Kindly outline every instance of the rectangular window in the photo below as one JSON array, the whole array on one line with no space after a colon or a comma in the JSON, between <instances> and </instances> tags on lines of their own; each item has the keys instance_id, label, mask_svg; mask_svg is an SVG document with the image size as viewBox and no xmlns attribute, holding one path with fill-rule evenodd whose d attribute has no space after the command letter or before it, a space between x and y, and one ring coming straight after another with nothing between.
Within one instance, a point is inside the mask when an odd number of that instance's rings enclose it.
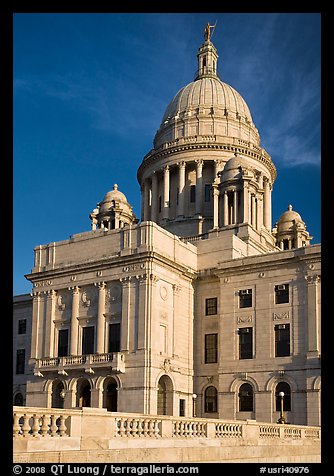
<instances>
[{"instance_id":1,"label":"rectangular window","mask_svg":"<svg viewBox=\"0 0 334 476\"><path fill-rule=\"evenodd\" d=\"M217 363L218 351L218 334L206 334L205 337L205 363Z\"/></svg>"},{"instance_id":2,"label":"rectangular window","mask_svg":"<svg viewBox=\"0 0 334 476\"><path fill-rule=\"evenodd\" d=\"M204 194L204 198L205 202L210 202L211 200L211 191L212 187L211 184L205 184Z\"/></svg>"},{"instance_id":3,"label":"rectangular window","mask_svg":"<svg viewBox=\"0 0 334 476\"><path fill-rule=\"evenodd\" d=\"M160 213L162 209L162 198L163 197L159 196L158 204L158 208L159 212Z\"/></svg>"},{"instance_id":4,"label":"rectangular window","mask_svg":"<svg viewBox=\"0 0 334 476\"><path fill-rule=\"evenodd\" d=\"M275 304L278 304L289 303L289 284L283 284L279 285L276 285L274 289L275 289Z\"/></svg>"},{"instance_id":5,"label":"rectangular window","mask_svg":"<svg viewBox=\"0 0 334 476\"><path fill-rule=\"evenodd\" d=\"M85 355L90 354L94 354L94 326L83 327L82 342L82 354Z\"/></svg>"},{"instance_id":6,"label":"rectangular window","mask_svg":"<svg viewBox=\"0 0 334 476\"><path fill-rule=\"evenodd\" d=\"M26 319L20 319L18 322L18 334L26 334L26 321L27 323Z\"/></svg>"},{"instance_id":7,"label":"rectangular window","mask_svg":"<svg viewBox=\"0 0 334 476\"><path fill-rule=\"evenodd\" d=\"M205 315L216 315L217 313L217 299L216 297L214 298L210 298L206 299L205 304Z\"/></svg>"},{"instance_id":8,"label":"rectangular window","mask_svg":"<svg viewBox=\"0 0 334 476\"><path fill-rule=\"evenodd\" d=\"M276 325L274 329L275 329L275 357L279 357L288 356L290 355L290 324L282 324L280 325Z\"/></svg>"},{"instance_id":9,"label":"rectangular window","mask_svg":"<svg viewBox=\"0 0 334 476\"><path fill-rule=\"evenodd\" d=\"M195 203L196 199L196 185L190 185L190 203Z\"/></svg>"},{"instance_id":10,"label":"rectangular window","mask_svg":"<svg viewBox=\"0 0 334 476\"><path fill-rule=\"evenodd\" d=\"M120 352L120 332L121 326L120 328L120 323L115 323L117 324L109 324L109 338L108 351L109 353L116 352Z\"/></svg>"},{"instance_id":11,"label":"rectangular window","mask_svg":"<svg viewBox=\"0 0 334 476\"><path fill-rule=\"evenodd\" d=\"M69 333L68 329L60 329L58 333L58 357L68 356L68 339Z\"/></svg>"},{"instance_id":12,"label":"rectangular window","mask_svg":"<svg viewBox=\"0 0 334 476\"><path fill-rule=\"evenodd\" d=\"M238 330L239 336L239 359L252 359L253 357L253 335L252 337L253 332L251 331L253 331L252 327L248 327L246 328L241 328Z\"/></svg>"},{"instance_id":13,"label":"rectangular window","mask_svg":"<svg viewBox=\"0 0 334 476\"><path fill-rule=\"evenodd\" d=\"M16 356L16 374L24 374L25 372L25 349L17 349Z\"/></svg>"},{"instance_id":14,"label":"rectangular window","mask_svg":"<svg viewBox=\"0 0 334 476\"><path fill-rule=\"evenodd\" d=\"M179 193L179 187L177 187L176 196L176 205L179 205L179 195L180 191Z\"/></svg>"},{"instance_id":15,"label":"rectangular window","mask_svg":"<svg viewBox=\"0 0 334 476\"><path fill-rule=\"evenodd\" d=\"M185 415L185 399L180 399L179 402L179 415L180 417L184 417Z\"/></svg>"},{"instance_id":16,"label":"rectangular window","mask_svg":"<svg viewBox=\"0 0 334 476\"><path fill-rule=\"evenodd\" d=\"M243 290L240 290L239 293L239 307L241 308L245 308L252 307L252 289L247 289Z\"/></svg>"}]
</instances>

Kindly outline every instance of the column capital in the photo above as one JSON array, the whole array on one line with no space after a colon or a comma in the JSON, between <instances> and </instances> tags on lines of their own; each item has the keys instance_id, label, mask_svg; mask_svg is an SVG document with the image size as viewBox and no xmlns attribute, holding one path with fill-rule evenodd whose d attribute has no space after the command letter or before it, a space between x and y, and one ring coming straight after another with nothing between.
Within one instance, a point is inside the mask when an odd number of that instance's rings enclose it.
<instances>
[{"instance_id":1,"label":"column capital","mask_svg":"<svg viewBox=\"0 0 334 476\"><path fill-rule=\"evenodd\" d=\"M98 282L94 283L94 286L98 287L99 290L104 290L106 286L106 282L102 281L100 282Z\"/></svg>"},{"instance_id":2,"label":"column capital","mask_svg":"<svg viewBox=\"0 0 334 476\"><path fill-rule=\"evenodd\" d=\"M157 275L151 274L149 275L151 276L149 276L152 283L153 284L155 285L160 279Z\"/></svg>"},{"instance_id":3,"label":"column capital","mask_svg":"<svg viewBox=\"0 0 334 476\"><path fill-rule=\"evenodd\" d=\"M79 294L80 289L79 286L71 286L73 287L68 287L68 290L72 290L73 294Z\"/></svg>"},{"instance_id":4,"label":"column capital","mask_svg":"<svg viewBox=\"0 0 334 476\"><path fill-rule=\"evenodd\" d=\"M130 283L132 279L132 276L125 276L121 278L119 278L119 280L123 286L124 286Z\"/></svg>"},{"instance_id":5,"label":"column capital","mask_svg":"<svg viewBox=\"0 0 334 476\"><path fill-rule=\"evenodd\" d=\"M148 276L145 272L144 274L138 275L136 275L136 279L138 280L139 284L145 284L148 280Z\"/></svg>"},{"instance_id":6,"label":"column capital","mask_svg":"<svg viewBox=\"0 0 334 476\"><path fill-rule=\"evenodd\" d=\"M162 169L164 172L168 172L170 167L169 165L164 165L162 168Z\"/></svg>"},{"instance_id":7,"label":"column capital","mask_svg":"<svg viewBox=\"0 0 334 476\"><path fill-rule=\"evenodd\" d=\"M186 166L186 162L184 161L179 161L181 162L177 162L177 164L179 167L180 168L185 168Z\"/></svg>"},{"instance_id":8,"label":"column capital","mask_svg":"<svg viewBox=\"0 0 334 476\"><path fill-rule=\"evenodd\" d=\"M203 167L204 163L204 160L202 159L195 159L195 162L197 166L197 168L199 168Z\"/></svg>"},{"instance_id":9,"label":"column capital","mask_svg":"<svg viewBox=\"0 0 334 476\"><path fill-rule=\"evenodd\" d=\"M309 276L305 276L305 279L306 281L309 285L313 284L314 285L318 284L321 280L321 275L307 275Z\"/></svg>"}]
</instances>

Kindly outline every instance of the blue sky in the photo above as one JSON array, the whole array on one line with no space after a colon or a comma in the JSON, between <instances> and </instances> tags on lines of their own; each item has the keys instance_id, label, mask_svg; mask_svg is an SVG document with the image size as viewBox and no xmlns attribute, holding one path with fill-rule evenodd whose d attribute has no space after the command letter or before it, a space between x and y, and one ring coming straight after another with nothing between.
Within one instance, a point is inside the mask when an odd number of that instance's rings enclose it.
<instances>
[{"instance_id":1,"label":"blue sky","mask_svg":"<svg viewBox=\"0 0 334 476\"><path fill-rule=\"evenodd\" d=\"M197 51L203 40L203 30L206 23L218 22L212 40L219 52L218 72L221 79L236 89L246 101L261 137L261 144L271 156L278 172L273 192L273 225L290 204L300 213L315 243L321 242L320 163L320 46L320 13L99 13L30 14L16 13L14 17L14 130L14 218L14 295L31 292L31 284L24 277L33 267L33 249L36 245L67 239L70 235L90 230L89 214L116 182L140 218L140 191L136 176L137 170L143 158L152 147L153 138L168 104L178 90L193 80L197 67Z\"/></svg>"}]
</instances>

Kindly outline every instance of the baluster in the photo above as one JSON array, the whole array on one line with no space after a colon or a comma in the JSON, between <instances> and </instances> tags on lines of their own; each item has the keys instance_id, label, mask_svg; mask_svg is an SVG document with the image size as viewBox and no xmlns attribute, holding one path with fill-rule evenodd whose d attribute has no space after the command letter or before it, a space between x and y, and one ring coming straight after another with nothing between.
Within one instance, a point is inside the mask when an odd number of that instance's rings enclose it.
<instances>
[{"instance_id":1,"label":"baluster","mask_svg":"<svg viewBox=\"0 0 334 476\"><path fill-rule=\"evenodd\" d=\"M14 413L13 416L13 436L15 437L19 435L21 430L21 427L19 423L20 416L16 413Z\"/></svg>"},{"instance_id":2,"label":"baluster","mask_svg":"<svg viewBox=\"0 0 334 476\"><path fill-rule=\"evenodd\" d=\"M43 414L42 418L41 435L44 437L48 435L49 434L50 420L50 416L44 415Z\"/></svg>"},{"instance_id":3,"label":"baluster","mask_svg":"<svg viewBox=\"0 0 334 476\"><path fill-rule=\"evenodd\" d=\"M58 427L56 422L57 420L57 415L51 415L51 424L50 428L51 432L51 437L57 436Z\"/></svg>"},{"instance_id":4,"label":"baluster","mask_svg":"<svg viewBox=\"0 0 334 476\"><path fill-rule=\"evenodd\" d=\"M157 437L159 436L159 432L160 430L159 425L161 425L161 420L153 420L154 428L154 436Z\"/></svg>"},{"instance_id":5,"label":"baluster","mask_svg":"<svg viewBox=\"0 0 334 476\"><path fill-rule=\"evenodd\" d=\"M22 433L24 437L28 436L28 435L30 431L30 423L29 425L30 416L29 416L26 414L23 415L24 420L23 424L21 430L22 428Z\"/></svg>"},{"instance_id":6,"label":"baluster","mask_svg":"<svg viewBox=\"0 0 334 476\"><path fill-rule=\"evenodd\" d=\"M60 438L61 437L65 435L67 430L67 428L65 424L65 416L63 415L60 416L59 433Z\"/></svg>"},{"instance_id":7,"label":"baluster","mask_svg":"<svg viewBox=\"0 0 334 476\"><path fill-rule=\"evenodd\" d=\"M40 427L39 416L36 414L34 414L33 417L32 432L32 436L34 437L39 436L39 431Z\"/></svg>"},{"instance_id":8,"label":"baluster","mask_svg":"<svg viewBox=\"0 0 334 476\"><path fill-rule=\"evenodd\" d=\"M143 436L145 437L149 436L148 431L149 428L148 421L146 418L143 422Z\"/></svg>"}]
</instances>

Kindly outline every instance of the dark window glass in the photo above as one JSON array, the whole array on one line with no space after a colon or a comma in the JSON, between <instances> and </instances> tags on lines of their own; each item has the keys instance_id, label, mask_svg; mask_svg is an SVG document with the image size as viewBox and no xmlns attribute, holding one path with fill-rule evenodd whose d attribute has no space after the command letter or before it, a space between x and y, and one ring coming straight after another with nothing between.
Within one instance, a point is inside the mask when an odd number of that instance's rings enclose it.
<instances>
[{"instance_id":1,"label":"dark window glass","mask_svg":"<svg viewBox=\"0 0 334 476\"><path fill-rule=\"evenodd\" d=\"M121 324L118 323L114 324L109 324L109 341L108 352L110 353L115 352L119 352L120 350L120 325Z\"/></svg>"},{"instance_id":2,"label":"dark window glass","mask_svg":"<svg viewBox=\"0 0 334 476\"><path fill-rule=\"evenodd\" d=\"M283 284L279 285L276 285L275 288L275 304L289 303L289 284Z\"/></svg>"},{"instance_id":3,"label":"dark window glass","mask_svg":"<svg viewBox=\"0 0 334 476\"><path fill-rule=\"evenodd\" d=\"M206 334L205 337L205 363L216 363L217 361L217 352L218 334Z\"/></svg>"},{"instance_id":4,"label":"dark window glass","mask_svg":"<svg viewBox=\"0 0 334 476\"><path fill-rule=\"evenodd\" d=\"M180 399L179 402L179 416L184 417L185 415L185 401L184 399Z\"/></svg>"},{"instance_id":5,"label":"dark window glass","mask_svg":"<svg viewBox=\"0 0 334 476\"><path fill-rule=\"evenodd\" d=\"M196 201L196 186L194 185L190 185L190 202L193 203Z\"/></svg>"},{"instance_id":6,"label":"dark window glass","mask_svg":"<svg viewBox=\"0 0 334 476\"><path fill-rule=\"evenodd\" d=\"M26 319L20 319L18 322L18 334L26 334L26 323L27 323Z\"/></svg>"},{"instance_id":7,"label":"dark window glass","mask_svg":"<svg viewBox=\"0 0 334 476\"><path fill-rule=\"evenodd\" d=\"M250 327L246 327L248 328L243 328L239 329L239 359L252 359L253 357L253 351L252 344L253 340L252 335L252 328Z\"/></svg>"},{"instance_id":8,"label":"dark window glass","mask_svg":"<svg viewBox=\"0 0 334 476\"><path fill-rule=\"evenodd\" d=\"M159 196L158 207L159 213L161 212L162 208L162 198L163 197Z\"/></svg>"},{"instance_id":9,"label":"dark window glass","mask_svg":"<svg viewBox=\"0 0 334 476\"><path fill-rule=\"evenodd\" d=\"M289 324L285 324L283 325L276 325L275 328L275 356L278 357L289 356L290 354L290 326Z\"/></svg>"},{"instance_id":10,"label":"dark window glass","mask_svg":"<svg viewBox=\"0 0 334 476\"><path fill-rule=\"evenodd\" d=\"M216 297L214 298L210 298L206 299L205 311L205 315L216 315L217 313L217 299Z\"/></svg>"},{"instance_id":11,"label":"dark window glass","mask_svg":"<svg viewBox=\"0 0 334 476\"><path fill-rule=\"evenodd\" d=\"M68 356L68 337L69 333L68 329L60 329L58 335L58 357Z\"/></svg>"},{"instance_id":12,"label":"dark window glass","mask_svg":"<svg viewBox=\"0 0 334 476\"><path fill-rule=\"evenodd\" d=\"M25 349L17 349L16 356L16 374L24 374L25 372Z\"/></svg>"},{"instance_id":13,"label":"dark window glass","mask_svg":"<svg viewBox=\"0 0 334 476\"><path fill-rule=\"evenodd\" d=\"M204 198L205 202L210 202L211 198L211 191L212 187L211 184L205 184L204 194Z\"/></svg>"},{"instance_id":14,"label":"dark window glass","mask_svg":"<svg viewBox=\"0 0 334 476\"><path fill-rule=\"evenodd\" d=\"M94 326L83 327L82 346L82 353L83 355L92 354L94 353Z\"/></svg>"},{"instance_id":15,"label":"dark window glass","mask_svg":"<svg viewBox=\"0 0 334 476\"><path fill-rule=\"evenodd\" d=\"M246 289L244 290L240 290L239 293L239 307L242 308L252 307L252 289Z\"/></svg>"},{"instance_id":16,"label":"dark window glass","mask_svg":"<svg viewBox=\"0 0 334 476\"><path fill-rule=\"evenodd\" d=\"M213 413L217 412L217 391L215 387L211 386L205 390L204 398L205 410L206 413Z\"/></svg>"},{"instance_id":17,"label":"dark window glass","mask_svg":"<svg viewBox=\"0 0 334 476\"><path fill-rule=\"evenodd\" d=\"M281 398L279 395L280 391L284 393L283 402L283 411L291 411L291 390L289 385L285 382L280 382L276 387L275 395L276 397L276 411L280 411L281 409Z\"/></svg>"},{"instance_id":18,"label":"dark window glass","mask_svg":"<svg viewBox=\"0 0 334 476\"><path fill-rule=\"evenodd\" d=\"M239 411L253 411L253 389L251 385L247 383L243 384L242 384L239 390Z\"/></svg>"}]
</instances>

